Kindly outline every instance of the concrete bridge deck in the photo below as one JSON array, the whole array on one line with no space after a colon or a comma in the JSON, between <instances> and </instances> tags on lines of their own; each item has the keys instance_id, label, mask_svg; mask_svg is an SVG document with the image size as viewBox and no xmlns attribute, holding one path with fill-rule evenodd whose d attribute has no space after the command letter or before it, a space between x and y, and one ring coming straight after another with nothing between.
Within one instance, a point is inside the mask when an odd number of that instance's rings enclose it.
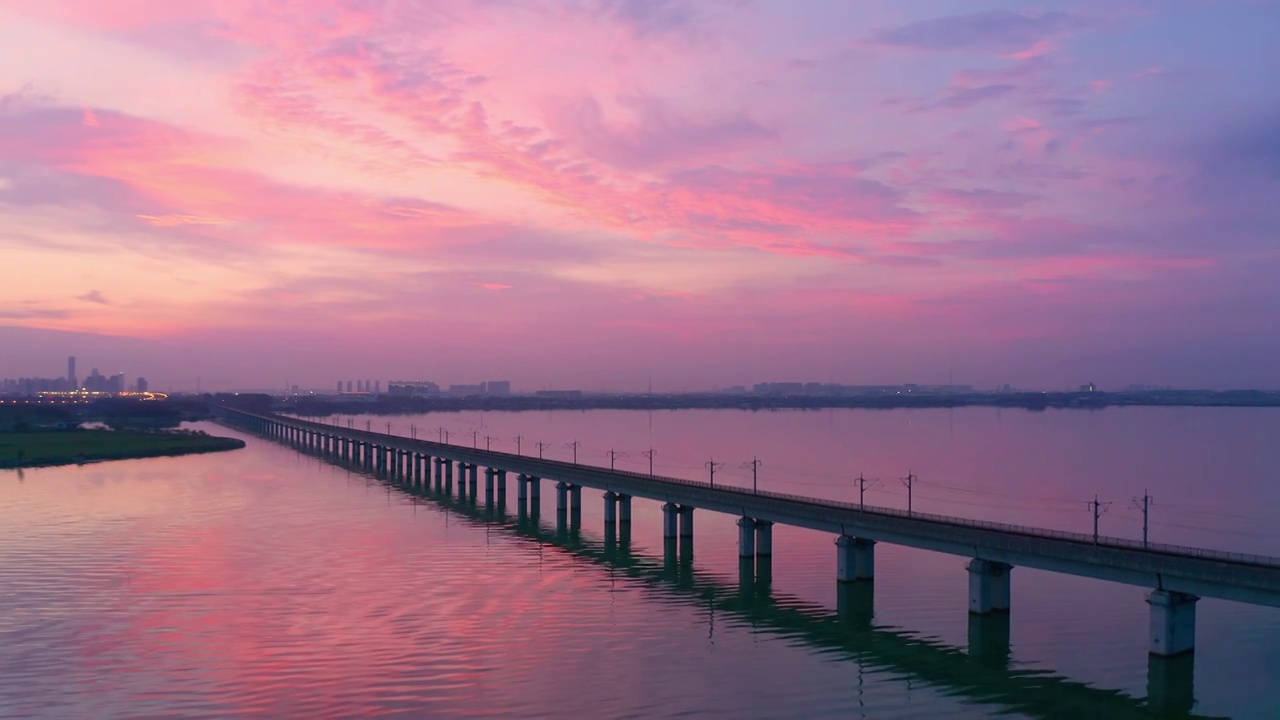
<instances>
[{"instance_id":1,"label":"concrete bridge deck","mask_svg":"<svg viewBox=\"0 0 1280 720\"><path fill-rule=\"evenodd\" d=\"M469 469L472 496L476 493L476 466L489 468L485 482L491 494L494 477L516 472L520 477L522 500L537 514L538 478L557 480L557 515L580 511L580 488L591 487L605 492L606 522L616 518L617 501L625 500L623 522L628 522L630 498L640 497L665 503L664 537L675 538L678 518L679 536L692 538L693 508L739 516L741 556L771 553L771 524L779 523L837 534L840 581L871 580L874 576L873 543L886 542L970 558L970 610L976 613L1009 611L1009 569L1024 566L1152 588L1152 654L1171 655L1191 650L1194 644L1194 601L1203 596L1280 608L1280 558L1241 554L1104 537L950 517L732 487L494 451L322 424L285 416L250 413L223 407L216 410L224 422L291 442L299 442L341 458L359 457L372 466L396 473L431 475L427 459L435 459L437 488L444 476L451 486L454 463L460 467L460 494ZM526 501L526 482L532 486Z\"/></svg>"}]
</instances>

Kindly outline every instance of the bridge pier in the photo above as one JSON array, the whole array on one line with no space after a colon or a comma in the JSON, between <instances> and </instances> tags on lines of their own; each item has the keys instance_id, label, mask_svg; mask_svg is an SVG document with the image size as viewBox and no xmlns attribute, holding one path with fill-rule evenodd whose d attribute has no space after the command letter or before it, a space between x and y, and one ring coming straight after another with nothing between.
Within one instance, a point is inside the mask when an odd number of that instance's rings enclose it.
<instances>
[{"instance_id":1,"label":"bridge pier","mask_svg":"<svg viewBox=\"0 0 1280 720\"><path fill-rule=\"evenodd\" d=\"M445 459L443 465L445 473L444 488L444 493L447 495L452 496L453 492L453 478L454 464L452 460Z\"/></svg>"},{"instance_id":2,"label":"bridge pier","mask_svg":"<svg viewBox=\"0 0 1280 720\"><path fill-rule=\"evenodd\" d=\"M569 484L562 481L556 482L556 521L557 533L562 534L566 533L568 528L568 513L569 491Z\"/></svg>"},{"instance_id":3,"label":"bridge pier","mask_svg":"<svg viewBox=\"0 0 1280 720\"><path fill-rule=\"evenodd\" d=\"M507 489L507 472L503 470L495 470L496 483L497 505L500 512L504 510L506 505Z\"/></svg>"},{"instance_id":4,"label":"bridge pier","mask_svg":"<svg viewBox=\"0 0 1280 720\"><path fill-rule=\"evenodd\" d=\"M1196 602L1200 599L1194 595L1164 590L1154 590L1147 596L1146 601L1151 608L1149 653L1154 656L1167 657L1193 652L1195 643Z\"/></svg>"},{"instance_id":5,"label":"bridge pier","mask_svg":"<svg viewBox=\"0 0 1280 720\"><path fill-rule=\"evenodd\" d=\"M569 485L566 482L560 481L556 483L556 508L557 514L567 514L568 508Z\"/></svg>"},{"instance_id":6,"label":"bridge pier","mask_svg":"<svg viewBox=\"0 0 1280 720\"><path fill-rule=\"evenodd\" d=\"M693 537L693 519L694 507L690 505L679 505L679 534L682 539Z\"/></svg>"},{"instance_id":7,"label":"bridge pier","mask_svg":"<svg viewBox=\"0 0 1280 720\"><path fill-rule=\"evenodd\" d=\"M529 516L536 521L540 515L540 478L537 476L528 476L529 489L528 512Z\"/></svg>"},{"instance_id":8,"label":"bridge pier","mask_svg":"<svg viewBox=\"0 0 1280 720\"><path fill-rule=\"evenodd\" d=\"M443 486L444 468L445 460L437 456L434 460L435 469L434 482L434 491L438 494L443 492Z\"/></svg>"},{"instance_id":9,"label":"bridge pier","mask_svg":"<svg viewBox=\"0 0 1280 720\"><path fill-rule=\"evenodd\" d=\"M478 477L478 465L471 463L468 467L469 476L468 487L468 497L470 502L474 504L477 502L479 482Z\"/></svg>"},{"instance_id":10,"label":"bridge pier","mask_svg":"<svg viewBox=\"0 0 1280 720\"><path fill-rule=\"evenodd\" d=\"M618 505L618 519L620 523L627 525L631 524L631 506L632 496L625 494L617 493Z\"/></svg>"},{"instance_id":11,"label":"bridge pier","mask_svg":"<svg viewBox=\"0 0 1280 720\"><path fill-rule=\"evenodd\" d=\"M874 551L875 541L846 535L842 535L836 540L838 557L837 564L837 581L843 583L874 580Z\"/></svg>"},{"instance_id":12,"label":"bridge pier","mask_svg":"<svg viewBox=\"0 0 1280 720\"><path fill-rule=\"evenodd\" d=\"M679 506L674 503L668 502L663 505L663 534L664 540L675 540L678 535L678 522Z\"/></svg>"},{"instance_id":13,"label":"bridge pier","mask_svg":"<svg viewBox=\"0 0 1280 720\"><path fill-rule=\"evenodd\" d=\"M618 495L611 491L607 491L603 494L604 502L604 521L607 530L611 526L616 526L617 521L618 499Z\"/></svg>"},{"instance_id":14,"label":"bridge pier","mask_svg":"<svg viewBox=\"0 0 1280 720\"><path fill-rule=\"evenodd\" d=\"M491 509L494 507L495 475L495 471L491 468L486 468L485 475L485 506Z\"/></svg>"},{"instance_id":15,"label":"bridge pier","mask_svg":"<svg viewBox=\"0 0 1280 720\"><path fill-rule=\"evenodd\" d=\"M580 529L581 525L582 501L582 486L570 484L569 488L570 496L570 527L575 530Z\"/></svg>"},{"instance_id":16,"label":"bridge pier","mask_svg":"<svg viewBox=\"0 0 1280 720\"><path fill-rule=\"evenodd\" d=\"M1009 613L1011 602L1010 572L1012 568L1008 564L978 559L972 559L967 567L969 574L969 612L980 615L994 612Z\"/></svg>"},{"instance_id":17,"label":"bridge pier","mask_svg":"<svg viewBox=\"0 0 1280 720\"><path fill-rule=\"evenodd\" d=\"M527 514L528 500L528 480L526 475L522 473L517 476L517 512L518 516L523 517Z\"/></svg>"},{"instance_id":18,"label":"bridge pier","mask_svg":"<svg viewBox=\"0 0 1280 720\"><path fill-rule=\"evenodd\" d=\"M772 530L774 523L770 521L758 520L754 520L755 532L756 555L767 557L772 555Z\"/></svg>"},{"instance_id":19,"label":"bridge pier","mask_svg":"<svg viewBox=\"0 0 1280 720\"><path fill-rule=\"evenodd\" d=\"M773 521L754 520L755 532L755 563L756 589L763 594L768 594L771 588L772 574L772 535Z\"/></svg>"},{"instance_id":20,"label":"bridge pier","mask_svg":"<svg viewBox=\"0 0 1280 720\"><path fill-rule=\"evenodd\" d=\"M693 517L694 507L690 505L681 505L679 510L680 558L682 565L688 566L692 563L694 542L693 531Z\"/></svg>"},{"instance_id":21,"label":"bridge pier","mask_svg":"<svg viewBox=\"0 0 1280 720\"><path fill-rule=\"evenodd\" d=\"M740 559L750 559L754 564L754 559L756 555L756 521L747 517L741 517L737 522L739 533L738 546Z\"/></svg>"}]
</instances>

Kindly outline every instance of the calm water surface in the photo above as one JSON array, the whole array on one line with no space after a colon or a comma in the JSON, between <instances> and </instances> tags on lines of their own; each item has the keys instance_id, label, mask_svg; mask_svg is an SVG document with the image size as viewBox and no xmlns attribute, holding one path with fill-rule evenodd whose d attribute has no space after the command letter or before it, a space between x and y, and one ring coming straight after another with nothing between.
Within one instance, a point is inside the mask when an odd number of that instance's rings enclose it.
<instances>
[{"instance_id":1,"label":"calm water surface","mask_svg":"<svg viewBox=\"0 0 1280 720\"><path fill-rule=\"evenodd\" d=\"M551 484L543 482L543 526L535 527L433 496L419 496L266 441L249 437L248 448L231 453L0 473L0 717L747 717L1149 717L1152 705L1178 707L1177 686L1193 674L1196 716L1280 718L1280 611L1212 600L1199 602L1198 648L1191 663L1148 663L1145 589L1016 568L1009 625L969 622L965 559L880 544L874 594L838 597L832 536L777 526L771 586L739 588L734 518L699 512L693 565L664 563L658 504L637 500L630 546L604 544L599 494L586 489L581 536L556 537ZM1091 532L1090 499L1113 502L1099 522L1104 534L1141 538L1142 518L1131 499L1151 492L1151 540L1280 555L1280 411L1242 409L1139 409L1044 413L969 409L949 411L455 413L408 417L342 417L339 423L422 436L511 450L569 458L576 440L580 462L607 465L611 448L620 467L647 471L651 447L657 473L705 479L709 460L720 463L715 482L751 486L747 460L760 458L760 488L857 501L856 474L880 479L867 491L866 503L905 508L907 472L920 476L911 500L916 510Z\"/></svg>"}]
</instances>

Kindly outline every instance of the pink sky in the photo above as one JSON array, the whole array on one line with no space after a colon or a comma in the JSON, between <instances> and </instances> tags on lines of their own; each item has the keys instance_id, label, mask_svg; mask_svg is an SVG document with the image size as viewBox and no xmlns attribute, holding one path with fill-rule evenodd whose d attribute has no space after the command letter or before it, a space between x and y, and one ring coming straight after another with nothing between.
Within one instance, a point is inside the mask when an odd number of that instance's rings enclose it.
<instances>
[{"instance_id":1,"label":"pink sky","mask_svg":"<svg viewBox=\"0 0 1280 720\"><path fill-rule=\"evenodd\" d=\"M772 380L1049 385L1144 383L1280 387L1280 241L1280 96L1267 72L1280 58L1270 30L1280 25L1278 4L1242 1L1101 2L770 2L763 0L220 0L0 0L0 376L59 375L69 353L88 369L148 376L160 387L213 389L297 385L328 389L336 379L425 378L448 384L509 377L520 390L547 387L693 389Z\"/></svg>"}]
</instances>

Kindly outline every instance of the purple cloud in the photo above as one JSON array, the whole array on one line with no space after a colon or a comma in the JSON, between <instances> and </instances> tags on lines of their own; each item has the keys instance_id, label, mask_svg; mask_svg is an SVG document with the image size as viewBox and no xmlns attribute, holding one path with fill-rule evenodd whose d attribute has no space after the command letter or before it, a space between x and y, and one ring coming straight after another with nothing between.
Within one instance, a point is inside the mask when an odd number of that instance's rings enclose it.
<instances>
[{"instance_id":1,"label":"purple cloud","mask_svg":"<svg viewBox=\"0 0 1280 720\"><path fill-rule=\"evenodd\" d=\"M979 104L986 101L1005 97L1018 88L1014 84L995 84L976 87L952 87L947 89L941 98L935 101L923 103L913 108L912 112L917 112L938 109L965 109Z\"/></svg>"},{"instance_id":2,"label":"purple cloud","mask_svg":"<svg viewBox=\"0 0 1280 720\"><path fill-rule=\"evenodd\" d=\"M999 52L1011 52L1021 50L1043 39L1085 27L1089 23L1079 16L1065 12L1020 13L1002 10L994 10L961 15L956 15L914 22L900 27L884 29L871 37L875 44L931 51L984 50Z\"/></svg>"}]
</instances>

